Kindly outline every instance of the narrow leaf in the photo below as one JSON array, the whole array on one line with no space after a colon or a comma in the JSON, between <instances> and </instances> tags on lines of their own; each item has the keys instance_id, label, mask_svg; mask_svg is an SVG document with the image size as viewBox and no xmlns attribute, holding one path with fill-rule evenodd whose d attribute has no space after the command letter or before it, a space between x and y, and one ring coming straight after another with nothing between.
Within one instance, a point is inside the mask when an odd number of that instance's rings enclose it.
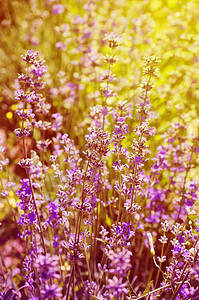
<instances>
[{"instance_id":1,"label":"narrow leaf","mask_svg":"<svg viewBox=\"0 0 199 300\"><path fill-rule=\"evenodd\" d=\"M142 295L143 296L147 295L153 282L153 280L148 283L146 288Z\"/></svg>"}]
</instances>

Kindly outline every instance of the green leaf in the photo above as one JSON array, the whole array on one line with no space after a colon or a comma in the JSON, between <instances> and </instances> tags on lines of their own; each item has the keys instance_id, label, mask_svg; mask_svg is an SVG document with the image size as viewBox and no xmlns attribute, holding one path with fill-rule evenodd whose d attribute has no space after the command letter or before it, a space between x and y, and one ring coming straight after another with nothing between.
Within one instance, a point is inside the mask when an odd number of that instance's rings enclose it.
<instances>
[{"instance_id":1,"label":"green leaf","mask_svg":"<svg viewBox=\"0 0 199 300\"><path fill-rule=\"evenodd\" d=\"M112 224L112 222L109 216L108 215L107 213L106 216L106 223L110 228Z\"/></svg>"},{"instance_id":2,"label":"green leaf","mask_svg":"<svg viewBox=\"0 0 199 300\"><path fill-rule=\"evenodd\" d=\"M188 216L189 219L195 223L195 221L198 217L196 216L198 215L192 214Z\"/></svg>"},{"instance_id":3,"label":"green leaf","mask_svg":"<svg viewBox=\"0 0 199 300\"><path fill-rule=\"evenodd\" d=\"M92 299L99 300L101 299L95 296L91 295Z\"/></svg>"},{"instance_id":4,"label":"green leaf","mask_svg":"<svg viewBox=\"0 0 199 300\"><path fill-rule=\"evenodd\" d=\"M142 295L143 296L147 295L153 282L153 280L148 283L146 288Z\"/></svg>"},{"instance_id":5,"label":"green leaf","mask_svg":"<svg viewBox=\"0 0 199 300\"><path fill-rule=\"evenodd\" d=\"M127 274L127 278L128 280L131 272L131 271L130 269Z\"/></svg>"}]
</instances>

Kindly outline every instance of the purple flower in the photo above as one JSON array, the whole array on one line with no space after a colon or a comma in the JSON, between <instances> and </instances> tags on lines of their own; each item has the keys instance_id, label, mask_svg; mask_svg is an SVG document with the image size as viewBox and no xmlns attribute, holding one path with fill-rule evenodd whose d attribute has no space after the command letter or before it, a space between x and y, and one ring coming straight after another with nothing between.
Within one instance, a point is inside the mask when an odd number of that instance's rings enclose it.
<instances>
[{"instance_id":1,"label":"purple flower","mask_svg":"<svg viewBox=\"0 0 199 300\"><path fill-rule=\"evenodd\" d=\"M38 150L46 152L47 148L51 143L52 141L50 139L46 139L48 140L38 141L36 146Z\"/></svg>"},{"instance_id":2,"label":"purple flower","mask_svg":"<svg viewBox=\"0 0 199 300\"><path fill-rule=\"evenodd\" d=\"M45 72L47 72L46 66L39 66L41 67L34 68L33 71L34 76L41 77L43 77Z\"/></svg>"},{"instance_id":3,"label":"purple flower","mask_svg":"<svg viewBox=\"0 0 199 300\"><path fill-rule=\"evenodd\" d=\"M199 153L199 147L196 147L195 152L198 153Z\"/></svg>"},{"instance_id":4,"label":"purple flower","mask_svg":"<svg viewBox=\"0 0 199 300\"><path fill-rule=\"evenodd\" d=\"M48 253L45 255L41 255L43 254L38 255L35 262L35 266L42 281L47 281L48 279L59 278L58 269L59 261L59 257L57 256L52 256Z\"/></svg>"},{"instance_id":5,"label":"purple flower","mask_svg":"<svg viewBox=\"0 0 199 300\"><path fill-rule=\"evenodd\" d=\"M41 293L43 297L42 299L50 299L58 297L58 299L61 299L62 293L61 295L61 291L62 289L55 284L50 285L46 284L44 289L42 289Z\"/></svg>"},{"instance_id":6,"label":"purple flower","mask_svg":"<svg viewBox=\"0 0 199 300\"><path fill-rule=\"evenodd\" d=\"M3 198L8 196L9 194L9 192L7 191L3 191L0 193Z\"/></svg>"},{"instance_id":7,"label":"purple flower","mask_svg":"<svg viewBox=\"0 0 199 300\"><path fill-rule=\"evenodd\" d=\"M118 97L118 95L116 91L116 90L111 89L110 86L107 86L102 89L103 95L107 98L114 96Z\"/></svg>"},{"instance_id":8,"label":"purple flower","mask_svg":"<svg viewBox=\"0 0 199 300\"><path fill-rule=\"evenodd\" d=\"M121 43L123 40L121 35L116 34L112 32L110 34L106 33L108 34L105 34L105 36L104 40L110 48L114 49L118 47Z\"/></svg>"},{"instance_id":9,"label":"purple flower","mask_svg":"<svg viewBox=\"0 0 199 300\"><path fill-rule=\"evenodd\" d=\"M30 130L26 128L22 129L20 128L18 128L14 130L14 134L15 132L16 136L21 137L26 137L30 135L31 131Z\"/></svg>"},{"instance_id":10,"label":"purple flower","mask_svg":"<svg viewBox=\"0 0 199 300\"><path fill-rule=\"evenodd\" d=\"M87 39L91 38L92 34L92 32L87 28L84 32L82 36L81 35L81 40Z\"/></svg>"},{"instance_id":11,"label":"purple flower","mask_svg":"<svg viewBox=\"0 0 199 300\"><path fill-rule=\"evenodd\" d=\"M60 50L65 50L66 48L66 43L63 43L60 41L56 43L56 48Z\"/></svg>"},{"instance_id":12,"label":"purple flower","mask_svg":"<svg viewBox=\"0 0 199 300\"><path fill-rule=\"evenodd\" d=\"M108 108L107 107L103 107L102 109L102 113L104 116L108 115Z\"/></svg>"},{"instance_id":13,"label":"purple flower","mask_svg":"<svg viewBox=\"0 0 199 300\"><path fill-rule=\"evenodd\" d=\"M59 238L56 234L53 238L53 246L54 248L58 248L60 244L59 245L58 239L59 241Z\"/></svg>"},{"instance_id":14,"label":"purple flower","mask_svg":"<svg viewBox=\"0 0 199 300\"><path fill-rule=\"evenodd\" d=\"M27 208L27 204L28 206L29 201L32 197L32 192L29 184L29 180L27 179L22 179L21 182L22 182L22 186L21 187L16 193L19 197L20 201L21 199L20 205L21 209L25 211Z\"/></svg>"},{"instance_id":15,"label":"purple flower","mask_svg":"<svg viewBox=\"0 0 199 300\"><path fill-rule=\"evenodd\" d=\"M109 269L109 272L116 275L116 273L118 277L124 278L126 275L126 274L131 267L130 259L132 254L129 250L125 249L122 251L121 252L118 248L117 252L115 252L112 250L110 250L108 256L111 261Z\"/></svg>"},{"instance_id":16,"label":"purple flower","mask_svg":"<svg viewBox=\"0 0 199 300\"><path fill-rule=\"evenodd\" d=\"M60 113L54 113L53 115L52 113L53 122L52 126L52 130L57 131L61 130L62 126L63 116L60 115Z\"/></svg>"},{"instance_id":17,"label":"purple flower","mask_svg":"<svg viewBox=\"0 0 199 300\"><path fill-rule=\"evenodd\" d=\"M35 114L33 113L32 109L27 110L25 111L21 109L21 110L19 109L15 111L17 112L16 113L20 118L26 120L24 119L34 118Z\"/></svg>"},{"instance_id":18,"label":"purple flower","mask_svg":"<svg viewBox=\"0 0 199 300\"><path fill-rule=\"evenodd\" d=\"M55 4L54 6L53 4L52 10L52 14L57 15L62 14L64 11L64 6L61 4Z\"/></svg>"},{"instance_id":19,"label":"purple flower","mask_svg":"<svg viewBox=\"0 0 199 300\"><path fill-rule=\"evenodd\" d=\"M125 281L123 284L122 279L123 278L118 278L115 276L114 275L113 279L108 279L108 285L107 283L106 288L111 290L114 298L115 297L117 298L115 299L120 299L121 295L128 294L127 284Z\"/></svg>"},{"instance_id":20,"label":"purple flower","mask_svg":"<svg viewBox=\"0 0 199 300\"><path fill-rule=\"evenodd\" d=\"M36 213L33 211L28 214L29 223L32 224L33 224L36 219Z\"/></svg>"},{"instance_id":21,"label":"purple flower","mask_svg":"<svg viewBox=\"0 0 199 300\"><path fill-rule=\"evenodd\" d=\"M50 213L50 219L52 220L56 220L58 217L59 208L58 207L55 203L56 202L51 201L48 205L49 215Z\"/></svg>"},{"instance_id":22,"label":"purple flower","mask_svg":"<svg viewBox=\"0 0 199 300\"><path fill-rule=\"evenodd\" d=\"M22 101L22 103L25 98L24 91L22 89L18 89L15 93L15 99L18 101Z\"/></svg>"},{"instance_id":23,"label":"purple flower","mask_svg":"<svg viewBox=\"0 0 199 300\"><path fill-rule=\"evenodd\" d=\"M139 156L135 156L135 164L141 164L142 162L142 158Z\"/></svg>"}]
</instances>

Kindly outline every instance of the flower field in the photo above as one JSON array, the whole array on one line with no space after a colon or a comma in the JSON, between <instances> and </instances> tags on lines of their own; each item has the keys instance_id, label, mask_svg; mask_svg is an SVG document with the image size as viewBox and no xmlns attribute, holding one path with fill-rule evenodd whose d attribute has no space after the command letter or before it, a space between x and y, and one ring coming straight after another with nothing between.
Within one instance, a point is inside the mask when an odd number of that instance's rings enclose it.
<instances>
[{"instance_id":1,"label":"flower field","mask_svg":"<svg viewBox=\"0 0 199 300\"><path fill-rule=\"evenodd\" d=\"M0 175L0 300L41 300L45 299L62 300L199 300L199 105L199 6L197 0L110 0L106 1L88 0L0 0L0 8Z\"/></svg>"}]
</instances>

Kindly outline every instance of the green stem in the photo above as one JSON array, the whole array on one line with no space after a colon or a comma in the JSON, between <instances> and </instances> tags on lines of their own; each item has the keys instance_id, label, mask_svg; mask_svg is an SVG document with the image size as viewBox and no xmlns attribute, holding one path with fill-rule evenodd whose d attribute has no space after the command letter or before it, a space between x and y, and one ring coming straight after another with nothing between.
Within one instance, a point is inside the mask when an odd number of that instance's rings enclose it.
<instances>
[{"instance_id":1,"label":"green stem","mask_svg":"<svg viewBox=\"0 0 199 300\"><path fill-rule=\"evenodd\" d=\"M164 290L166 288L171 287L171 284L168 284L164 286L156 289L150 292L146 295L143 295L137 298L135 298L135 300L139 300L143 299L147 296L149 296L157 292Z\"/></svg>"},{"instance_id":2,"label":"green stem","mask_svg":"<svg viewBox=\"0 0 199 300\"><path fill-rule=\"evenodd\" d=\"M161 251L161 259L160 266L159 266L157 275L154 288L158 287L157 286L160 274L160 272L162 264L162 259L164 252L164 243L163 243ZM164 233L164 238L165 236L165 231Z\"/></svg>"},{"instance_id":3,"label":"green stem","mask_svg":"<svg viewBox=\"0 0 199 300\"><path fill-rule=\"evenodd\" d=\"M87 266L88 272L89 281L92 287L92 281L90 268L88 259L86 251L85 252L85 257Z\"/></svg>"},{"instance_id":4,"label":"green stem","mask_svg":"<svg viewBox=\"0 0 199 300\"><path fill-rule=\"evenodd\" d=\"M69 294L71 282L73 277L74 269L74 265L73 263L71 270L70 278L69 279L67 291L66 296L66 300L70 299L69 298Z\"/></svg>"},{"instance_id":5,"label":"green stem","mask_svg":"<svg viewBox=\"0 0 199 300\"><path fill-rule=\"evenodd\" d=\"M7 196L7 194L5 197L11 212L13 217L18 230L19 230L20 233L20 229L18 225L16 217L11 205L10 204L9 200ZM3 191L4 189L4 187L3 182L1 177L0 175L0 180L2 187Z\"/></svg>"},{"instance_id":6,"label":"green stem","mask_svg":"<svg viewBox=\"0 0 199 300\"><path fill-rule=\"evenodd\" d=\"M46 254L46 249L44 241L43 232L40 219L38 209L36 203L35 196L34 198L34 193L30 177L29 172L27 169L27 173L29 181L31 191L34 205L35 207L36 214L38 219L40 231L41 241L42 239L42 245L44 250L44 254Z\"/></svg>"},{"instance_id":7,"label":"green stem","mask_svg":"<svg viewBox=\"0 0 199 300\"><path fill-rule=\"evenodd\" d=\"M186 280L190 272L188 269L187 271L182 281L183 282L180 282L177 286L177 288L176 288L172 297L171 300L174 300L176 297L179 291Z\"/></svg>"},{"instance_id":8,"label":"green stem","mask_svg":"<svg viewBox=\"0 0 199 300\"><path fill-rule=\"evenodd\" d=\"M144 108L146 103L148 92L148 91L149 90L145 89L144 101L143 106L142 113L141 111L140 126L141 126L143 122L144 112ZM135 193L135 181L133 184L133 188L131 200L131 207L132 207L134 195ZM137 164L135 167L134 175L133 173L135 180L137 176ZM138 144L139 144L142 138L142 133L141 133L138 139ZM151 79L151 75L150 75L148 80L147 85L149 85Z\"/></svg>"}]
</instances>

